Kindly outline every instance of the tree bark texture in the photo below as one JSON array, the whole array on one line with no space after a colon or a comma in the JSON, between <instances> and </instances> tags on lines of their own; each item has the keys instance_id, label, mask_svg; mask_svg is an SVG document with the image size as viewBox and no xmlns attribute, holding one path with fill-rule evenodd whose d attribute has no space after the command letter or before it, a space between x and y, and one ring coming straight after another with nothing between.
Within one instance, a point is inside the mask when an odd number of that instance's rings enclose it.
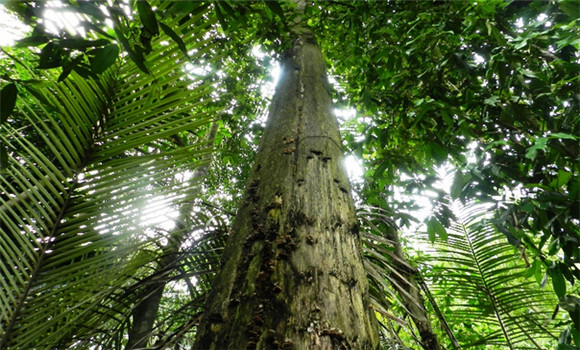
<instances>
[{"instance_id":1,"label":"tree bark texture","mask_svg":"<svg viewBox=\"0 0 580 350\"><path fill-rule=\"evenodd\" d=\"M302 34L284 59L282 75L270 109L268 121L248 186L225 249L220 270L216 277L199 327L195 349L379 349L378 322L369 306L366 275L363 267L356 215L348 181L341 164L343 154L337 121L332 112L332 104L322 54L312 35Z\"/></svg>"}]
</instances>

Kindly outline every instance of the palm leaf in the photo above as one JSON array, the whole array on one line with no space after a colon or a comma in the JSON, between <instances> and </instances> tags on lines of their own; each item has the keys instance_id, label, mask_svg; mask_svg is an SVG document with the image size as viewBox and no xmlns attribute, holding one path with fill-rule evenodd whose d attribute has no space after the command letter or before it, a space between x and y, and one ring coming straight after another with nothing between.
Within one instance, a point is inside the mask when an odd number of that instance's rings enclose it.
<instances>
[{"instance_id":1,"label":"palm leaf","mask_svg":"<svg viewBox=\"0 0 580 350\"><path fill-rule=\"evenodd\" d=\"M549 326L542 326L550 321L550 311L556 303L549 292L538 289L536 285L522 276L525 269L514 250L488 220L488 211L486 206L473 204L462 206L455 202L454 212L456 219L447 231L448 235L447 240L437 240L431 252L432 260L427 263L434 265L425 276L432 281L432 289L439 298L439 306L444 306L447 312L454 314L446 320L453 320L454 324L467 324L480 325L479 340L463 345L467 347L481 344L494 345L510 349L523 348L532 348L541 349L554 338Z\"/></svg>"},{"instance_id":2,"label":"palm leaf","mask_svg":"<svg viewBox=\"0 0 580 350\"><path fill-rule=\"evenodd\" d=\"M363 243L364 259L363 263L370 283L370 294L372 307L383 316L386 322L381 322L391 338L400 346L404 346L397 333L385 323L395 322L399 327L403 327L416 342L425 348L434 348L437 341L431 327L418 284L415 279L417 271L407 260L404 255L395 224L391 218L393 214L377 207L367 207L358 211L358 215L361 223L361 238ZM422 339L420 340L409 323L405 319L409 315Z\"/></svg>"},{"instance_id":3,"label":"palm leaf","mask_svg":"<svg viewBox=\"0 0 580 350\"><path fill-rule=\"evenodd\" d=\"M150 273L160 250L156 244L164 235L156 235L141 223L144 210L151 202L162 199L169 205L177 206L191 199L191 184L171 181L176 175L193 169L203 163L204 156L211 151L211 144L192 135L208 128L217 113L210 107L212 87L204 81L192 82L184 71L179 46L163 35L154 44L157 48L149 58L151 75L144 75L133 62L125 60L96 78L84 78L74 73L57 85L58 74L48 71L37 73L21 62L19 66L35 79L47 82L44 86L21 83L17 111L12 119L0 126L0 139L9 152L8 165L0 178L0 269L3 277L0 283L0 347L27 348L63 348L76 338L77 345L91 337L108 321L121 324L136 300L130 298L136 282ZM211 48L209 29L214 20L204 20L204 25L191 29L192 22L211 17L202 12L181 27L190 31L185 40L193 62ZM185 145L169 141L176 135L189 141Z\"/></svg>"},{"instance_id":4,"label":"palm leaf","mask_svg":"<svg viewBox=\"0 0 580 350\"><path fill-rule=\"evenodd\" d=\"M105 349L123 347L128 330L132 327L130 314L143 303L148 303L148 298L160 290L163 294L160 302L159 311L156 317L156 323L148 337L155 339L154 348L175 347L181 344L185 347L194 338L195 330L211 280L216 271L225 241L227 229L227 220L209 210L200 210L187 217L188 227L180 244L182 249L179 253L171 254L170 263L160 270L159 267L166 256L158 255L155 264L150 264L151 272L135 277L139 280L114 296L117 301L129 300L133 301L133 305L116 312L118 320L112 320L100 328L89 329L81 338L76 334L73 340L77 341L76 349L90 349L96 346ZM171 230L172 235L180 234L180 230ZM172 249L165 245L164 253ZM100 330L106 329L107 333Z\"/></svg>"}]
</instances>

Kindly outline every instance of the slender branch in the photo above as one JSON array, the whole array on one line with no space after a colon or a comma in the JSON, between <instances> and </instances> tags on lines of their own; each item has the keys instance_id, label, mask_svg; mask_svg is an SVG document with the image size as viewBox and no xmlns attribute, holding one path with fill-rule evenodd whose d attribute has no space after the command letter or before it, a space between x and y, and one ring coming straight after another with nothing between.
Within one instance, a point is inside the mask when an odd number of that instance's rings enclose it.
<instances>
[{"instance_id":1,"label":"slender branch","mask_svg":"<svg viewBox=\"0 0 580 350\"><path fill-rule=\"evenodd\" d=\"M235 216L236 214L233 212L227 210L221 207L219 207L208 202L204 201L202 201L201 204L205 205L205 206L219 210L231 216Z\"/></svg>"}]
</instances>

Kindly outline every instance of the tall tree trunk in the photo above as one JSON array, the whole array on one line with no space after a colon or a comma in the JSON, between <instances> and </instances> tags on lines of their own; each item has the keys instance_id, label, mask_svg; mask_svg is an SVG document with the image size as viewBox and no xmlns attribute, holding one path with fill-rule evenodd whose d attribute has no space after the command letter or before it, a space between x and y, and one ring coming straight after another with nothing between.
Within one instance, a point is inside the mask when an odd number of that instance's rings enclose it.
<instances>
[{"instance_id":1,"label":"tall tree trunk","mask_svg":"<svg viewBox=\"0 0 580 350\"><path fill-rule=\"evenodd\" d=\"M332 113L332 107L322 54L312 35L301 34L284 60L282 75L270 110L268 122L242 204L234 223L222 260L222 266L216 278L199 327L195 349L375 349L379 346L378 325L370 308L355 211L347 178L341 165L342 153L338 124Z\"/></svg>"}]
</instances>

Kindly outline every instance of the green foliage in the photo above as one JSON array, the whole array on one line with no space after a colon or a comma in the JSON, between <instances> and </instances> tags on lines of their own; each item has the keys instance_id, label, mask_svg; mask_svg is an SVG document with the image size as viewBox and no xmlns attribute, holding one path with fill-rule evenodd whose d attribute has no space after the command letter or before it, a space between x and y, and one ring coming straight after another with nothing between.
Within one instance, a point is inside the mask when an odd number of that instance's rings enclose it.
<instances>
[{"instance_id":1,"label":"green foliage","mask_svg":"<svg viewBox=\"0 0 580 350\"><path fill-rule=\"evenodd\" d=\"M355 2L323 3L311 12L311 23L326 35L320 37L333 73L341 78L337 92L340 102L355 107L359 116L353 128L358 134L345 135L349 148L363 160L367 169L363 193L364 201L397 211L409 211L410 204L395 198L393 188L398 185L409 193L417 189L437 191L432 185L438 166L451 162L458 170L451 192L453 198L495 200L502 203L494 222L512 244L526 247L528 256L541 261L559 279L561 273L570 284L580 280L579 197L578 139L580 120L578 90L580 75L578 13L572 10L571 2L533 2L503 1ZM432 238L443 231L433 220L428 227ZM414 180L401 180L401 173L410 176Z\"/></svg>"},{"instance_id":2,"label":"green foliage","mask_svg":"<svg viewBox=\"0 0 580 350\"><path fill-rule=\"evenodd\" d=\"M9 54L18 66L2 78L11 82L2 88L10 98L15 85L20 92L15 109L0 126L0 138L8 156L0 183L0 219L3 225L0 240L1 266L3 274L0 302L1 348L16 348L89 348L99 343L105 348L121 347L127 315L142 297L141 290L154 280L197 276L200 280L217 265L217 256L210 247L219 248L224 235L207 235L189 244L188 252L175 262L181 275L165 271L151 275L151 270L163 255L163 240L172 238L175 234L152 229L141 223L143 213L154 199L178 208L193 200L199 191L196 178L190 181L176 181L175 177L192 171L203 164L205 156L213 150L212 144L194 134L202 134L219 114L209 97L213 90L209 82L191 80L184 70L185 60L176 59L180 49L177 44L162 45L161 41L170 38L160 37L150 43L156 49L146 58L155 62L150 75L142 74L136 62L121 59L109 66L101 65L102 74L84 77L71 70L66 80L61 79L62 73L53 70L37 71L18 58L27 56L16 50ZM195 16L178 27L180 31L189 33L183 43L195 53L190 57L194 63L204 59L204 53L214 46L208 34L212 20L205 14L206 26L197 25ZM200 290L196 287L190 296L193 310L201 304ZM181 218L190 224L181 226L182 235L190 236L194 222ZM100 335L102 328L115 329L114 334ZM117 51L107 45L103 50ZM201 230L207 226L198 221Z\"/></svg>"},{"instance_id":3,"label":"green foliage","mask_svg":"<svg viewBox=\"0 0 580 350\"><path fill-rule=\"evenodd\" d=\"M415 334L429 328L429 317L426 313L423 301L420 296L419 284L415 280L418 274L417 269L409 263L402 250L402 245L398 236L396 226L391 218L392 214L377 207L367 207L359 210L358 214L361 225L360 231L364 254L363 261L370 285L371 304L379 319L385 338L391 339L390 346L404 348L413 342L422 347L421 339ZM414 327L410 320L414 322ZM417 332L418 327L422 327Z\"/></svg>"},{"instance_id":4,"label":"green foliage","mask_svg":"<svg viewBox=\"0 0 580 350\"><path fill-rule=\"evenodd\" d=\"M94 58L91 61L91 69L94 73L99 74L103 73L106 69L113 65L117 59L119 55L119 47L114 44L110 44L100 49L96 50Z\"/></svg>"},{"instance_id":5,"label":"green foliage","mask_svg":"<svg viewBox=\"0 0 580 350\"><path fill-rule=\"evenodd\" d=\"M20 2L16 1L6 1L4 5L16 13L34 28L30 36L19 41L15 47L42 46L37 66L38 69L64 68L60 80L64 80L73 70L85 77L101 73L114 62L118 53L117 43L119 43L140 70L147 74L151 73L144 56L152 51L152 40L160 35L159 28L178 44L184 55L188 55L182 40L169 26L157 17L170 21L183 14L179 9L179 4L165 4L154 11L147 0L135 1L136 13L139 21L133 20L119 7L102 0L93 1L65 2L61 11L82 16L80 26L92 36L94 40L89 40L77 33L70 33L63 30L57 34L49 32L38 20L46 10L54 6L43 1ZM189 7L188 17L202 16L208 8L207 3L197 2ZM113 28L106 26L107 19L114 23ZM187 18L180 17L181 22Z\"/></svg>"},{"instance_id":6,"label":"green foliage","mask_svg":"<svg viewBox=\"0 0 580 350\"><path fill-rule=\"evenodd\" d=\"M534 348L543 349L556 342L555 321L550 319L554 303L553 294L546 290L540 290L535 282L526 277L526 270L513 247L506 242L501 234L494 229L490 221L487 206L471 204L454 210L458 219L449 226L447 239L436 239L432 257L425 261L427 267L425 277L429 279L439 306L451 328L464 347L494 347L500 349Z\"/></svg>"},{"instance_id":7,"label":"green foliage","mask_svg":"<svg viewBox=\"0 0 580 350\"><path fill-rule=\"evenodd\" d=\"M430 242L435 242L433 283L437 303L464 346L533 346L549 329L555 337L561 329L559 350L580 344L580 306L578 290L580 252L579 149L579 12L573 0L556 2L480 1L320 1L297 17L293 2L252 2L136 1L128 13L109 1L65 1L63 10L79 14L87 37L64 31L49 33L38 22L50 1L6 1L2 3L34 29L3 59L0 166L0 254L3 278L0 290L2 346L49 348L122 348L132 312L146 297L150 283L168 284L155 329L156 346L191 342L197 312L201 310L228 223L212 210L200 209L200 201L233 213L245 182L257 143L265 125L254 116L264 115L268 101L259 94L270 58L279 58L290 44L290 25L314 26L337 84L331 88L338 104L355 107L358 116L345 125L346 148L365 162L365 179L360 192L361 203L379 206L363 216L366 263L374 307L385 321L387 332L398 345L415 341L401 296L407 285L395 276L394 263L403 264L386 232L414 224L417 203L395 195L435 192L435 209L426 226ZM450 197L467 202L477 198L495 202L493 219L480 220L472 211L457 221L449 201L435 185L438 166L450 163L456 168ZM139 214L149 199L162 197L181 214L174 230L155 229L156 234L139 224ZM197 181L181 182L175 177L211 162L203 188ZM557 331L538 321L557 307L567 312ZM249 54L256 44L271 57L255 59ZM160 268L163 255L177 252L174 264ZM525 269L505 241L506 237L528 263ZM186 281L188 294L175 292L176 281ZM162 242L166 239L181 242L173 252ZM208 138L212 121L218 129L215 138ZM219 73L195 75L192 68ZM189 276L197 277L195 285L187 284ZM549 291L537 293L538 285Z\"/></svg>"}]
</instances>

